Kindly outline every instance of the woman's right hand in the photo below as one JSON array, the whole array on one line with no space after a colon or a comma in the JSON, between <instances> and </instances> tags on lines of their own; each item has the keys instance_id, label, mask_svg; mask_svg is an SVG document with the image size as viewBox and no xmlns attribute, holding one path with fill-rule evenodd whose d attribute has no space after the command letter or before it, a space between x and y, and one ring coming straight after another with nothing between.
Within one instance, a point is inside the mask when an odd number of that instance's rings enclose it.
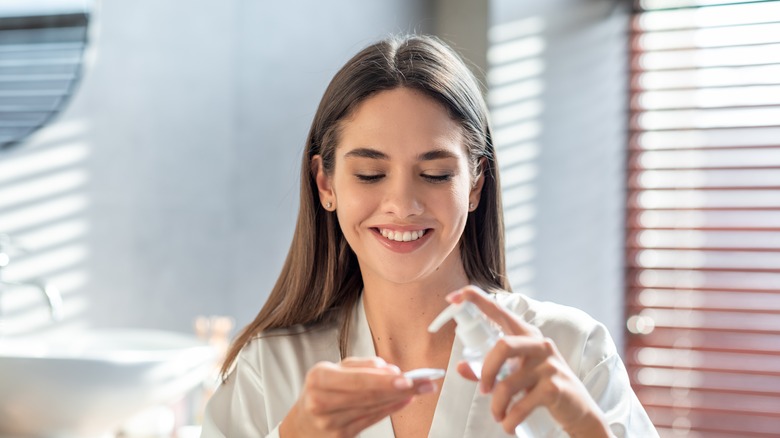
<instances>
[{"instance_id":1,"label":"woman's right hand","mask_svg":"<svg viewBox=\"0 0 780 438\"><path fill-rule=\"evenodd\" d=\"M347 358L339 363L323 362L318 363L307 373L302 393L280 426L280 436L284 438L307 437L326 437L351 438L375 423L406 406L418 394L433 392L435 388L434 383L427 381L412 381L402 375L398 367L386 363L380 358Z\"/></svg>"}]
</instances>

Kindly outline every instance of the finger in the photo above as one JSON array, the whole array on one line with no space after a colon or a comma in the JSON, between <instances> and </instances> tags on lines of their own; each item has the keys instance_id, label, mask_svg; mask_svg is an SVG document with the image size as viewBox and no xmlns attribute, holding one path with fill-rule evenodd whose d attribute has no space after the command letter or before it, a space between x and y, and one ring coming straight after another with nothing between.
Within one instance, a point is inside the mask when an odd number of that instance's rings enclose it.
<instances>
[{"instance_id":1,"label":"finger","mask_svg":"<svg viewBox=\"0 0 780 438\"><path fill-rule=\"evenodd\" d=\"M420 385L404 391L348 391L316 390L306 391L302 397L304 411L316 416L336 415L356 409L361 410L384 406L396 403L400 400L406 399L418 393L431 390L420 383Z\"/></svg>"},{"instance_id":2,"label":"finger","mask_svg":"<svg viewBox=\"0 0 780 438\"><path fill-rule=\"evenodd\" d=\"M366 358L350 357L345 359L340 362L342 366L350 368L374 368L387 371L389 373L398 375L402 373L399 367L393 364L388 364L383 358L376 356L378 357L364 357Z\"/></svg>"},{"instance_id":3,"label":"finger","mask_svg":"<svg viewBox=\"0 0 780 438\"><path fill-rule=\"evenodd\" d=\"M347 391L400 391L407 390L413 387L412 381L396 373L384 368L348 367L328 362L322 362L315 365L307 374L306 382L309 387L316 390Z\"/></svg>"},{"instance_id":4,"label":"finger","mask_svg":"<svg viewBox=\"0 0 780 438\"><path fill-rule=\"evenodd\" d=\"M468 380L474 381L478 381L479 379L474 373L473 371L466 361L462 361L457 364L457 371L460 375Z\"/></svg>"},{"instance_id":5,"label":"finger","mask_svg":"<svg viewBox=\"0 0 780 438\"><path fill-rule=\"evenodd\" d=\"M368 406L358 406L345 411L322 417L331 417L330 426L336 429L341 430L348 427L349 425L366 417L379 417L376 421L398 410L412 401L414 396L410 395L390 402Z\"/></svg>"},{"instance_id":6,"label":"finger","mask_svg":"<svg viewBox=\"0 0 780 438\"><path fill-rule=\"evenodd\" d=\"M454 303L468 301L476 305L488 318L501 326L506 333L517 335L539 335L538 329L524 322L518 317L501 306L489 295L476 286L470 285L448 295L447 299Z\"/></svg>"},{"instance_id":7,"label":"finger","mask_svg":"<svg viewBox=\"0 0 780 438\"><path fill-rule=\"evenodd\" d=\"M380 357L349 357L342 360L340 364L345 367L360 368L385 368L390 366L385 360Z\"/></svg>"},{"instance_id":8,"label":"finger","mask_svg":"<svg viewBox=\"0 0 780 438\"><path fill-rule=\"evenodd\" d=\"M549 395L549 387L553 386L550 380L542 380L535 386L523 397L514 402L514 403L506 413L502 421L501 421L503 429L509 433L513 433L517 426L521 423L532 413L534 409L545 404L545 400Z\"/></svg>"},{"instance_id":9,"label":"finger","mask_svg":"<svg viewBox=\"0 0 780 438\"><path fill-rule=\"evenodd\" d=\"M520 369L513 373L505 379L495 385L492 395L491 404L491 411L494 417L498 421L502 421L506 415L507 408L513 401L521 397L531 388L538 384L540 378L539 373L529 367Z\"/></svg>"},{"instance_id":10,"label":"finger","mask_svg":"<svg viewBox=\"0 0 780 438\"><path fill-rule=\"evenodd\" d=\"M526 336L504 336L498 340L491 350L486 354L483 363L480 388L483 393L490 393L495 384L498 373L502 371L505 363L509 364L510 368L534 366L555 352L550 339L539 339Z\"/></svg>"}]
</instances>

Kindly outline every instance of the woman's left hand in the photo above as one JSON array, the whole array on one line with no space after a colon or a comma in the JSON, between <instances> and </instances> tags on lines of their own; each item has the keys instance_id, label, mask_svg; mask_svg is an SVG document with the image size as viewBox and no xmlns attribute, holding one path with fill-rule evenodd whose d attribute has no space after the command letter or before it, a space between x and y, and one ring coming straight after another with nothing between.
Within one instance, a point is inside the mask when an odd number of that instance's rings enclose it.
<instances>
[{"instance_id":1,"label":"woman's left hand","mask_svg":"<svg viewBox=\"0 0 780 438\"><path fill-rule=\"evenodd\" d=\"M471 380L480 380L480 390L484 393L492 393L491 410L496 420L500 422L507 433L513 434L516 427L526 419L535 408L544 406L571 437L609 437L610 433L603 413L561 355L552 340L543 337L539 330L500 306L484 292L475 286L468 286L447 296L448 301L455 303L469 301L476 305L490 319L501 326L505 334L485 357L481 376L475 376L465 361L458 364L458 372L464 377ZM509 360L515 364L513 372L501 381L496 381L496 377L502 365ZM512 400L521 391L526 392L522 398Z\"/></svg>"}]
</instances>

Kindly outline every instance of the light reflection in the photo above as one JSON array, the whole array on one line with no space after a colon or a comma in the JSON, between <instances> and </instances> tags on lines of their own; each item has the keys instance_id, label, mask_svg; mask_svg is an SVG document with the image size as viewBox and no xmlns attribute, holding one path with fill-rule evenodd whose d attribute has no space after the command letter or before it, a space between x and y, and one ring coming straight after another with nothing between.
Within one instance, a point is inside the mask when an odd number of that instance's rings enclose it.
<instances>
[{"instance_id":1,"label":"light reflection","mask_svg":"<svg viewBox=\"0 0 780 438\"><path fill-rule=\"evenodd\" d=\"M687 288L702 288L705 284L705 274L701 272L695 272L691 271L681 272L644 269L638 276L638 282L640 286L645 287Z\"/></svg>"},{"instance_id":2,"label":"light reflection","mask_svg":"<svg viewBox=\"0 0 780 438\"><path fill-rule=\"evenodd\" d=\"M536 188L527 184L515 187L502 187L504 196L512 201L507 204L516 205L527 203L535 199L537 191ZM507 227L511 226L513 224L505 223Z\"/></svg>"},{"instance_id":3,"label":"light reflection","mask_svg":"<svg viewBox=\"0 0 780 438\"><path fill-rule=\"evenodd\" d=\"M541 114L543 109L542 103L540 101L532 100L510 105L495 109L491 114L494 128L498 128L509 124L535 118Z\"/></svg>"},{"instance_id":4,"label":"light reflection","mask_svg":"<svg viewBox=\"0 0 780 438\"><path fill-rule=\"evenodd\" d=\"M639 287L658 288L699 289L729 289L740 290L773 291L780 290L780 274L768 272L726 272L712 271L708 272L696 271L655 270L647 269L638 274L637 280Z\"/></svg>"},{"instance_id":5,"label":"light reflection","mask_svg":"<svg viewBox=\"0 0 780 438\"><path fill-rule=\"evenodd\" d=\"M649 316L655 323L656 328L667 328L698 329L704 327L712 330L747 331L777 331L780 327L780 321L774 314L748 313L724 311L704 311L685 309L649 309L642 312L642 316Z\"/></svg>"},{"instance_id":6,"label":"light reflection","mask_svg":"<svg viewBox=\"0 0 780 438\"><path fill-rule=\"evenodd\" d=\"M716 47L740 45L761 44L774 43L780 41L780 23L769 23L730 27L721 27L717 28L654 32L644 32L638 40L640 48L649 51L677 49L695 47Z\"/></svg>"},{"instance_id":7,"label":"light reflection","mask_svg":"<svg viewBox=\"0 0 780 438\"><path fill-rule=\"evenodd\" d=\"M84 241L89 231L89 223L83 216L90 203L85 191L90 179L84 165L89 156L89 147L82 140L88 125L81 120L57 122L38 131L23 144L0 155L0 234L9 234L22 250L13 251L10 263L2 269L0 281L56 286L63 298L60 321L53 322L46 298L37 287L26 285L12 286L4 285L0 299L0 336L13 335L27 335L83 329L87 323L81 318L90 305L82 292L89 279L83 266L90 254Z\"/></svg>"},{"instance_id":8,"label":"light reflection","mask_svg":"<svg viewBox=\"0 0 780 438\"><path fill-rule=\"evenodd\" d=\"M49 312L42 298L34 291L24 290L24 288L16 288L11 292L5 292L9 295L3 299L4 315L0 334L4 336L15 336L28 335L43 332L45 327L52 327ZM56 323L56 329L60 334L64 330L74 330L86 328L86 323L77 319L89 308L88 302L84 296L70 296L62 310L62 322ZM15 299L24 296L31 296L41 299L21 309Z\"/></svg>"},{"instance_id":9,"label":"light reflection","mask_svg":"<svg viewBox=\"0 0 780 438\"><path fill-rule=\"evenodd\" d=\"M532 265L535 255L532 245L536 235L536 230L532 222L537 212L533 204L536 195L539 147L536 141L542 131L540 119L544 109L540 99L545 87L541 75L546 70L542 56L546 48L545 40L541 35L546 26L545 20L540 17L530 17L494 26L489 29L488 71L487 78L489 91L487 98L494 130L493 134L502 180L506 245L507 272L513 290L531 295L534 293L529 286L536 275Z\"/></svg>"},{"instance_id":10,"label":"light reflection","mask_svg":"<svg viewBox=\"0 0 780 438\"><path fill-rule=\"evenodd\" d=\"M89 203L87 197L82 194L74 194L54 200L40 203L33 206L23 208L0 215L0 230L12 234L17 231L26 229L57 220L61 220L75 214L82 213Z\"/></svg>"},{"instance_id":11,"label":"light reflection","mask_svg":"<svg viewBox=\"0 0 780 438\"><path fill-rule=\"evenodd\" d=\"M641 268L690 269L703 269L756 270L760 269L767 270L773 270L780 266L780 254L767 251L763 252L749 251L708 251L680 249L672 250L640 250L636 256L636 263Z\"/></svg>"},{"instance_id":12,"label":"light reflection","mask_svg":"<svg viewBox=\"0 0 780 438\"><path fill-rule=\"evenodd\" d=\"M730 310L767 311L780 311L780 295L757 292L708 290L704 291L680 289L672 290L645 288L639 294L638 299L641 305L647 307L664 307L682 309L696 309L700 308Z\"/></svg>"},{"instance_id":13,"label":"light reflection","mask_svg":"<svg viewBox=\"0 0 780 438\"><path fill-rule=\"evenodd\" d=\"M501 162L499 165L503 176L503 172L507 172L518 173L522 175L524 179L534 179L538 173L538 166L534 161L537 157L539 153L539 145L533 142L528 142L515 145L511 148L504 149L504 153L501 157Z\"/></svg>"},{"instance_id":14,"label":"light reflection","mask_svg":"<svg viewBox=\"0 0 780 438\"><path fill-rule=\"evenodd\" d=\"M639 232L636 237L636 241L642 248L693 248L706 249L710 248L725 249L773 249L780 250L780 233L769 231L708 231L677 229L671 230L644 230Z\"/></svg>"},{"instance_id":15,"label":"light reflection","mask_svg":"<svg viewBox=\"0 0 780 438\"><path fill-rule=\"evenodd\" d=\"M643 230L638 234L637 239L638 243L643 247L647 248L662 247L695 247L704 246L706 240L705 233L693 230L679 230L667 231Z\"/></svg>"},{"instance_id":16,"label":"light reflection","mask_svg":"<svg viewBox=\"0 0 780 438\"><path fill-rule=\"evenodd\" d=\"M700 6L729 4L746 3L751 3L756 0L640 0L640 7L646 10L661 9L670 9L691 6Z\"/></svg>"},{"instance_id":17,"label":"light reflection","mask_svg":"<svg viewBox=\"0 0 780 438\"><path fill-rule=\"evenodd\" d=\"M541 34L546 29L546 23L543 17L532 16L506 23L494 25L488 30L489 40L494 43L500 43L524 37L524 36ZM515 58L520 58L521 56L516 55Z\"/></svg>"},{"instance_id":18,"label":"light reflection","mask_svg":"<svg viewBox=\"0 0 780 438\"><path fill-rule=\"evenodd\" d=\"M80 238L85 237L88 230L88 225L86 221L81 219L55 223L54 225L44 227L17 235L18 240L24 243L27 250L39 250L44 249Z\"/></svg>"},{"instance_id":19,"label":"light reflection","mask_svg":"<svg viewBox=\"0 0 780 438\"><path fill-rule=\"evenodd\" d=\"M639 28L645 31L692 28L700 28L737 25L780 21L780 6L775 2L758 2L752 3L726 5L712 8L694 8L643 12L638 21Z\"/></svg>"},{"instance_id":20,"label":"light reflection","mask_svg":"<svg viewBox=\"0 0 780 438\"><path fill-rule=\"evenodd\" d=\"M638 146L643 149L699 148L725 148L749 146L772 146L776 145L780 136L780 127L757 127L746 129L734 128L728 129L686 130L663 132L645 132L636 137Z\"/></svg>"},{"instance_id":21,"label":"light reflection","mask_svg":"<svg viewBox=\"0 0 780 438\"><path fill-rule=\"evenodd\" d=\"M772 149L734 149L732 150L701 150L653 151L641 153L638 158L641 167L651 169L676 169L734 167L771 167L780 166L780 150Z\"/></svg>"},{"instance_id":22,"label":"light reflection","mask_svg":"<svg viewBox=\"0 0 780 438\"><path fill-rule=\"evenodd\" d=\"M542 54L545 49L545 43L542 37L538 36L522 38L513 41L509 41L494 45L490 47L487 53L488 62L492 65L498 66L507 63L516 61L519 59L537 57Z\"/></svg>"},{"instance_id":23,"label":"light reflection","mask_svg":"<svg viewBox=\"0 0 780 438\"><path fill-rule=\"evenodd\" d=\"M544 84L542 80L538 79L530 79L525 81L502 86L501 92L491 93L488 97L488 104L492 107L497 107L523 100L540 96L544 90Z\"/></svg>"},{"instance_id":24,"label":"light reflection","mask_svg":"<svg viewBox=\"0 0 780 438\"><path fill-rule=\"evenodd\" d=\"M681 110L659 111L646 111L637 117L638 127L645 130L675 129L680 128L688 129L695 128L718 128L730 126L739 127L764 126L776 124L780 117L780 108L731 108L727 109L707 110Z\"/></svg>"},{"instance_id":25,"label":"light reflection","mask_svg":"<svg viewBox=\"0 0 780 438\"><path fill-rule=\"evenodd\" d=\"M514 143L518 143L535 139L541 132L541 123L537 121L527 121L529 122L519 123L512 126L508 126L496 130L494 136L496 143L502 145L508 145Z\"/></svg>"},{"instance_id":26,"label":"light reflection","mask_svg":"<svg viewBox=\"0 0 780 438\"><path fill-rule=\"evenodd\" d=\"M780 190L764 190L760 191L748 190L724 190L720 191L676 190L672 191L658 190L645 190L638 193L636 197L636 203L640 208L651 209L690 209L713 208L731 209L738 208L780 208Z\"/></svg>"},{"instance_id":27,"label":"light reflection","mask_svg":"<svg viewBox=\"0 0 780 438\"><path fill-rule=\"evenodd\" d=\"M502 185L506 187L511 187L527 183L532 183L535 179L538 173L537 170L537 166L533 164L523 164L515 166L507 167L506 170L502 167ZM534 154L531 158L535 158Z\"/></svg>"},{"instance_id":28,"label":"light reflection","mask_svg":"<svg viewBox=\"0 0 780 438\"><path fill-rule=\"evenodd\" d=\"M749 87L735 87L708 89L699 89L687 91L652 91L639 93L637 99L639 108L644 110L667 109L696 107L701 108L716 108L732 106L742 106L775 105L780 104L780 86L751 86Z\"/></svg>"},{"instance_id":29,"label":"light reflection","mask_svg":"<svg viewBox=\"0 0 780 438\"><path fill-rule=\"evenodd\" d=\"M780 173L775 169L757 169L724 170L649 170L640 172L637 180L639 188L679 188L740 187L780 187Z\"/></svg>"},{"instance_id":30,"label":"light reflection","mask_svg":"<svg viewBox=\"0 0 780 438\"><path fill-rule=\"evenodd\" d=\"M693 88L716 87L745 85L780 84L780 65L758 65L756 66L732 67L718 67L688 70L658 71L641 72L636 79L640 87L645 90L681 88Z\"/></svg>"},{"instance_id":31,"label":"light reflection","mask_svg":"<svg viewBox=\"0 0 780 438\"><path fill-rule=\"evenodd\" d=\"M3 269L4 280L18 282L24 282L44 276L57 271L77 265L85 260L88 252L84 245L71 245L46 252L41 252L15 261Z\"/></svg>"},{"instance_id":32,"label":"light reflection","mask_svg":"<svg viewBox=\"0 0 780 438\"><path fill-rule=\"evenodd\" d=\"M15 179L22 178L72 165L81 163L88 156L88 150L85 144L68 144L61 147L43 150L39 151L12 159L0 159L0 184L6 183Z\"/></svg>"},{"instance_id":33,"label":"light reflection","mask_svg":"<svg viewBox=\"0 0 780 438\"><path fill-rule=\"evenodd\" d=\"M642 69L651 70L692 68L736 66L780 63L779 44L765 44L756 46L746 46L684 50L649 52L639 55L638 62Z\"/></svg>"},{"instance_id":34,"label":"light reflection","mask_svg":"<svg viewBox=\"0 0 780 438\"><path fill-rule=\"evenodd\" d=\"M0 187L0 210L16 204L25 204L38 199L48 197L57 194L70 191L83 186L88 180L87 174L82 170L71 170L37 178L32 181L8 185Z\"/></svg>"},{"instance_id":35,"label":"light reflection","mask_svg":"<svg viewBox=\"0 0 780 438\"><path fill-rule=\"evenodd\" d=\"M508 83L539 76L544 72L544 63L538 59L528 59L496 67L490 70L487 77L489 83L496 85L502 85Z\"/></svg>"},{"instance_id":36,"label":"light reflection","mask_svg":"<svg viewBox=\"0 0 780 438\"><path fill-rule=\"evenodd\" d=\"M531 221L536 215L536 209L533 205L527 204L522 205L513 205L504 209L505 222L511 224L526 223Z\"/></svg>"},{"instance_id":37,"label":"light reflection","mask_svg":"<svg viewBox=\"0 0 780 438\"><path fill-rule=\"evenodd\" d=\"M687 388L695 388L700 387L703 382L704 377L702 372L691 370L683 370L652 368L647 367L639 370L637 374L637 379L640 384L650 386L661 386Z\"/></svg>"}]
</instances>

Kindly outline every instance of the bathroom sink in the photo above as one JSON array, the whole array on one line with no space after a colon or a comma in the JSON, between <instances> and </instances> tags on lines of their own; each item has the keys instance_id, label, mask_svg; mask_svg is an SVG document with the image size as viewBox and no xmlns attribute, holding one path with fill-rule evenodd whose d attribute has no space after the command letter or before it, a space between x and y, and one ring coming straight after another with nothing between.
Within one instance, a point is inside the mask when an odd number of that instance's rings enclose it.
<instances>
[{"instance_id":1,"label":"bathroom sink","mask_svg":"<svg viewBox=\"0 0 780 438\"><path fill-rule=\"evenodd\" d=\"M194 336L155 330L120 329L115 330L90 331L77 335L41 338L0 338L0 437L88 438L109 436L124 421L143 409L163 403L175 402L203 381L214 369L216 354L214 349Z\"/></svg>"}]
</instances>

